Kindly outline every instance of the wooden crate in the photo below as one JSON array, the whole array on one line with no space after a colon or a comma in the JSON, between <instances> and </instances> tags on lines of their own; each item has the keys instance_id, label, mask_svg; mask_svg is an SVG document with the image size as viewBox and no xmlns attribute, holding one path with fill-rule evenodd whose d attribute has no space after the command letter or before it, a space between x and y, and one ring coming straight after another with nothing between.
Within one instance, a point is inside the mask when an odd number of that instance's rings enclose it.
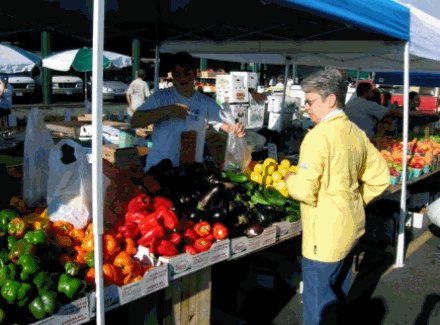
<instances>
[{"instance_id":1,"label":"wooden crate","mask_svg":"<svg viewBox=\"0 0 440 325\"><path fill-rule=\"evenodd\" d=\"M175 280L165 289L163 325L185 324L210 325L211 297L211 267L207 267L195 272Z\"/></svg>"}]
</instances>

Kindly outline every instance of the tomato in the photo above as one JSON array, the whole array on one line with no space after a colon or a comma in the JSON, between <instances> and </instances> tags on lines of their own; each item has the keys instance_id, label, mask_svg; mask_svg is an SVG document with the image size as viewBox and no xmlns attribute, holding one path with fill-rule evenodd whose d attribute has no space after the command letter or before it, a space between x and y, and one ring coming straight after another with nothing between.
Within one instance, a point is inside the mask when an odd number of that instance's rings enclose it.
<instances>
[{"instance_id":1,"label":"tomato","mask_svg":"<svg viewBox=\"0 0 440 325\"><path fill-rule=\"evenodd\" d=\"M229 233L227 227L225 226L221 223L215 223L213 226L213 235L215 239L220 240L227 238Z\"/></svg>"},{"instance_id":2,"label":"tomato","mask_svg":"<svg viewBox=\"0 0 440 325\"><path fill-rule=\"evenodd\" d=\"M199 252L201 252L209 250L211 248L212 244L209 240L207 240L204 238L200 238L196 240L194 244L195 249Z\"/></svg>"}]
</instances>

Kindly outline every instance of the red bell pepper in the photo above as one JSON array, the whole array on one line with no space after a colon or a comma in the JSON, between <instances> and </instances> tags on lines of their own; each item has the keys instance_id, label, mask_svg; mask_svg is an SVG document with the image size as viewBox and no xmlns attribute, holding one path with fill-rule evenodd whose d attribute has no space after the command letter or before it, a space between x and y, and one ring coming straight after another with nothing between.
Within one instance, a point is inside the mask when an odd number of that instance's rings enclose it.
<instances>
[{"instance_id":1,"label":"red bell pepper","mask_svg":"<svg viewBox=\"0 0 440 325\"><path fill-rule=\"evenodd\" d=\"M188 254L193 255L197 254L198 252L194 246L188 244L184 246L183 251L183 252Z\"/></svg>"},{"instance_id":2,"label":"red bell pepper","mask_svg":"<svg viewBox=\"0 0 440 325\"><path fill-rule=\"evenodd\" d=\"M154 211L159 207L162 206L169 208L169 209L173 207L173 202L169 199L165 197L161 196L157 196L152 198L150 206L150 209Z\"/></svg>"},{"instance_id":3,"label":"red bell pepper","mask_svg":"<svg viewBox=\"0 0 440 325\"><path fill-rule=\"evenodd\" d=\"M187 229L192 229L195 223L193 220L184 218L180 220L177 229L177 231L182 232L186 230Z\"/></svg>"},{"instance_id":4,"label":"red bell pepper","mask_svg":"<svg viewBox=\"0 0 440 325\"><path fill-rule=\"evenodd\" d=\"M178 251L176 247L173 243L168 240L164 239L159 239L161 240L156 240L152 246L152 252L159 255L164 256L174 256L178 254Z\"/></svg>"},{"instance_id":5,"label":"red bell pepper","mask_svg":"<svg viewBox=\"0 0 440 325\"><path fill-rule=\"evenodd\" d=\"M142 222L149 214L149 212L145 211L138 211L136 212L127 212L125 215L125 222L128 223L134 223L138 224Z\"/></svg>"},{"instance_id":6,"label":"red bell pepper","mask_svg":"<svg viewBox=\"0 0 440 325\"><path fill-rule=\"evenodd\" d=\"M226 226L221 223L215 223L213 226L213 235L215 239L220 240L227 238L229 233L228 232L228 228L227 230Z\"/></svg>"},{"instance_id":7,"label":"red bell pepper","mask_svg":"<svg viewBox=\"0 0 440 325\"><path fill-rule=\"evenodd\" d=\"M205 239L211 242L211 243L215 241L216 241L216 239L212 233L207 236L203 237Z\"/></svg>"},{"instance_id":8,"label":"red bell pepper","mask_svg":"<svg viewBox=\"0 0 440 325\"><path fill-rule=\"evenodd\" d=\"M141 246L149 247L158 239L162 239L165 235L165 231L163 227L159 225L155 226L153 226L147 231L142 234L141 238L137 241L138 245L143 245Z\"/></svg>"},{"instance_id":9,"label":"red bell pepper","mask_svg":"<svg viewBox=\"0 0 440 325\"><path fill-rule=\"evenodd\" d=\"M212 244L209 240L207 240L204 238L199 238L194 242L194 246L197 251L201 252L209 250L211 248Z\"/></svg>"},{"instance_id":10,"label":"red bell pepper","mask_svg":"<svg viewBox=\"0 0 440 325\"><path fill-rule=\"evenodd\" d=\"M127 207L127 212L145 211L149 208L150 204L150 198L148 195L144 194L139 194L130 200Z\"/></svg>"},{"instance_id":11,"label":"red bell pepper","mask_svg":"<svg viewBox=\"0 0 440 325\"><path fill-rule=\"evenodd\" d=\"M193 229L189 228L185 230L183 234L183 237L186 243L191 244L196 240L198 239L198 235L197 234Z\"/></svg>"},{"instance_id":12,"label":"red bell pepper","mask_svg":"<svg viewBox=\"0 0 440 325\"><path fill-rule=\"evenodd\" d=\"M118 231L123 234L124 237L127 238L135 238L139 235L140 231L137 224L132 222L128 222L123 225L118 227Z\"/></svg>"},{"instance_id":13,"label":"red bell pepper","mask_svg":"<svg viewBox=\"0 0 440 325\"><path fill-rule=\"evenodd\" d=\"M197 235L201 237L205 237L211 234L212 227L211 226L207 221L202 221L195 224L193 229L197 234Z\"/></svg>"},{"instance_id":14,"label":"red bell pepper","mask_svg":"<svg viewBox=\"0 0 440 325\"><path fill-rule=\"evenodd\" d=\"M146 232L147 232L153 227L161 226L158 221L157 218L157 217L154 213L146 216L138 225L138 227L141 233L143 234Z\"/></svg>"},{"instance_id":15,"label":"red bell pepper","mask_svg":"<svg viewBox=\"0 0 440 325\"><path fill-rule=\"evenodd\" d=\"M169 241L173 243L173 244L177 246L178 245L179 245L182 240L182 235L176 232L172 232L169 236Z\"/></svg>"},{"instance_id":16,"label":"red bell pepper","mask_svg":"<svg viewBox=\"0 0 440 325\"><path fill-rule=\"evenodd\" d=\"M167 230L172 230L176 229L179 223L179 220L175 212L171 210L165 206L159 206L156 211L158 211L157 219L162 222L165 228L169 229Z\"/></svg>"}]
</instances>

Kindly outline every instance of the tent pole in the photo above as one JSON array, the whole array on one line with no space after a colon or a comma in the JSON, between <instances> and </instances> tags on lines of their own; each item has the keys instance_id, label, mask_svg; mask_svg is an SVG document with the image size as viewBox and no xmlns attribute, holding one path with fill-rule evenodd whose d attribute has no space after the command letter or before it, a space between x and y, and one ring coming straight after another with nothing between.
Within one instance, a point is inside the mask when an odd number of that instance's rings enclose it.
<instances>
[{"instance_id":1,"label":"tent pole","mask_svg":"<svg viewBox=\"0 0 440 325\"><path fill-rule=\"evenodd\" d=\"M155 91L159 89L158 87L159 81L159 46L156 42L155 49L155 58L154 75L154 87Z\"/></svg>"},{"instance_id":2,"label":"tent pole","mask_svg":"<svg viewBox=\"0 0 440 325\"><path fill-rule=\"evenodd\" d=\"M395 266L393 267L398 268L404 267L405 238L405 226L407 213L406 200L407 178L406 180L407 170L407 165L408 137L409 104L409 99L408 95L409 91L409 42L406 42L404 52L404 96L403 101L404 105L403 110L403 155L402 162L403 166L402 175L401 198L400 207L400 213L397 248Z\"/></svg>"},{"instance_id":3,"label":"tent pole","mask_svg":"<svg viewBox=\"0 0 440 325\"><path fill-rule=\"evenodd\" d=\"M103 227L103 192L102 194L103 182L102 151L102 108L103 62L104 26L104 0L94 1L93 20L93 50L92 63L93 69L92 80L92 124L93 128L92 137L92 209L93 222L94 242L95 277L96 291L96 324L105 324L104 295L104 285L102 269L103 269L102 247Z\"/></svg>"},{"instance_id":4,"label":"tent pole","mask_svg":"<svg viewBox=\"0 0 440 325\"><path fill-rule=\"evenodd\" d=\"M281 118L280 116L281 122L284 118L284 110L285 102L287 87L288 76L289 72L290 62L290 57L286 57L286 62L284 76L284 83L282 99L281 110Z\"/></svg>"}]
</instances>

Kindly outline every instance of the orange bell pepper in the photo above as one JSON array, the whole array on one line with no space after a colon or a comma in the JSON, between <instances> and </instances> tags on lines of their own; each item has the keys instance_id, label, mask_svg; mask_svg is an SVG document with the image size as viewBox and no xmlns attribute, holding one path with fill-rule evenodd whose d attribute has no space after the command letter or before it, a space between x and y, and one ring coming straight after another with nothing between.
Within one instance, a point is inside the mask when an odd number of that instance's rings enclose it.
<instances>
[{"instance_id":1,"label":"orange bell pepper","mask_svg":"<svg viewBox=\"0 0 440 325\"><path fill-rule=\"evenodd\" d=\"M135 242L132 238L125 238L124 241L125 250L128 254L132 256L136 254L137 252L137 246Z\"/></svg>"},{"instance_id":2,"label":"orange bell pepper","mask_svg":"<svg viewBox=\"0 0 440 325\"><path fill-rule=\"evenodd\" d=\"M111 258L114 256L120 251L120 247L118 243L113 235L107 233L103 235L103 255L109 258Z\"/></svg>"},{"instance_id":3,"label":"orange bell pepper","mask_svg":"<svg viewBox=\"0 0 440 325\"><path fill-rule=\"evenodd\" d=\"M74 228L69 232L69 236L76 242L82 242L84 240L85 236L85 231L82 229L78 229Z\"/></svg>"},{"instance_id":4,"label":"orange bell pepper","mask_svg":"<svg viewBox=\"0 0 440 325\"><path fill-rule=\"evenodd\" d=\"M132 258L126 251L121 251L115 258L113 262L113 266L114 265L120 269L122 274L125 275L131 274L135 266L135 264Z\"/></svg>"},{"instance_id":5,"label":"orange bell pepper","mask_svg":"<svg viewBox=\"0 0 440 325\"><path fill-rule=\"evenodd\" d=\"M66 235L68 236L70 232L73 228L73 225L70 223L63 221L59 220L52 223L52 232L55 234Z\"/></svg>"},{"instance_id":6,"label":"orange bell pepper","mask_svg":"<svg viewBox=\"0 0 440 325\"><path fill-rule=\"evenodd\" d=\"M105 263L104 265L103 263L103 271L104 283L107 285L115 284L119 285L123 282L120 275L118 268L114 265L109 263Z\"/></svg>"},{"instance_id":7,"label":"orange bell pepper","mask_svg":"<svg viewBox=\"0 0 440 325\"><path fill-rule=\"evenodd\" d=\"M81 244L81 248L82 247L84 251L88 252L94 250L94 241L93 234L87 234Z\"/></svg>"},{"instance_id":8,"label":"orange bell pepper","mask_svg":"<svg viewBox=\"0 0 440 325\"><path fill-rule=\"evenodd\" d=\"M93 268L89 268L86 273L85 278L86 283L91 286L94 287L95 287L95 269Z\"/></svg>"},{"instance_id":9,"label":"orange bell pepper","mask_svg":"<svg viewBox=\"0 0 440 325\"><path fill-rule=\"evenodd\" d=\"M70 237L66 235L56 234L55 235L55 240L57 244L61 247L67 248L72 247L73 243Z\"/></svg>"}]
</instances>

